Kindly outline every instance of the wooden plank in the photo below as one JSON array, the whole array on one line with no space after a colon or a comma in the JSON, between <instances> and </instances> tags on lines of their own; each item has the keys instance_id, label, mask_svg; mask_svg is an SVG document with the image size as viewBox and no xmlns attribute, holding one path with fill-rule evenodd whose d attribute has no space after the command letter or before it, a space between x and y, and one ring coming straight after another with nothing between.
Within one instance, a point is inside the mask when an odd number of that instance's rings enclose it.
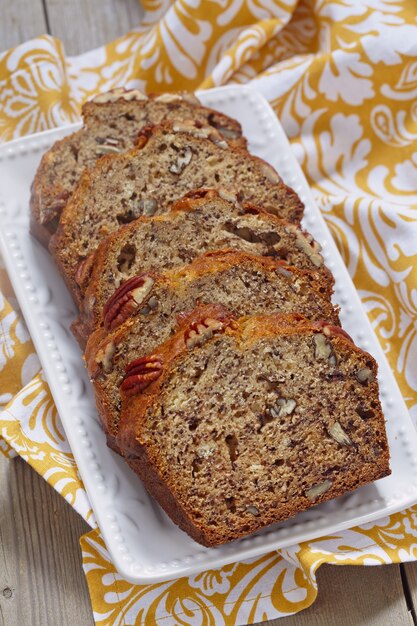
<instances>
[{"instance_id":1,"label":"wooden plank","mask_svg":"<svg viewBox=\"0 0 417 626\"><path fill-rule=\"evenodd\" d=\"M81 625L90 626L94 624L87 586L82 567L79 537L90 529L77 513L38 475L21 459L8 460L0 456L0 626L50 626L58 624L65 626Z\"/></svg>"},{"instance_id":2,"label":"wooden plank","mask_svg":"<svg viewBox=\"0 0 417 626\"><path fill-rule=\"evenodd\" d=\"M402 586L401 574L399 565L394 565L375 567L364 567L323 565L318 571L318 596L314 604L308 609L288 618L264 622L263 626L414 626L412 615L408 610Z\"/></svg>"},{"instance_id":3,"label":"wooden plank","mask_svg":"<svg viewBox=\"0 0 417 626\"><path fill-rule=\"evenodd\" d=\"M52 34L62 40L67 54L72 55L78 54L95 48L111 41L125 34L139 23L143 12L139 0L70 0L46 0L46 8L50 29Z\"/></svg>"},{"instance_id":4,"label":"wooden plank","mask_svg":"<svg viewBox=\"0 0 417 626\"><path fill-rule=\"evenodd\" d=\"M408 599L410 607L411 605L415 624L417 624L417 613L416 609L417 605L417 562L409 562L401 565L405 586L405 592Z\"/></svg>"},{"instance_id":5,"label":"wooden plank","mask_svg":"<svg viewBox=\"0 0 417 626\"><path fill-rule=\"evenodd\" d=\"M0 456L0 625L45 626L56 624L57 618L62 626L71 626L75 623L92 626L93 622L87 587L82 569L78 539L81 534L88 531L88 527L63 499L20 459L9 461ZM399 565L383 567L345 567L323 566L318 573L319 594L317 600L309 609L291 617L265 622L264 626L357 626L414 626L403 593ZM409 564L408 568L413 576L410 585L417 597L417 564Z\"/></svg>"},{"instance_id":6,"label":"wooden plank","mask_svg":"<svg viewBox=\"0 0 417 626\"><path fill-rule=\"evenodd\" d=\"M3 4L0 21L0 52L4 51L8 49L47 32L47 25L42 0L14 0Z\"/></svg>"},{"instance_id":7,"label":"wooden plank","mask_svg":"<svg viewBox=\"0 0 417 626\"><path fill-rule=\"evenodd\" d=\"M0 624L5 626L11 624L42 626L55 624L58 617L61 626L71 626L74 622L86 626L93 625L88 592L81 566L81 560L78 537L89 528L61 497L21 460L8 461L0 457L0 538L2 546L0 553ZM319 596L308 610L291 617L265 622L265 626L357 626L414 626L403 593L399 565L372 568L323 566L318 573ZM413 589L417 591L417 563L409 567L412 577Z\"/></svg>"}]
</instances>

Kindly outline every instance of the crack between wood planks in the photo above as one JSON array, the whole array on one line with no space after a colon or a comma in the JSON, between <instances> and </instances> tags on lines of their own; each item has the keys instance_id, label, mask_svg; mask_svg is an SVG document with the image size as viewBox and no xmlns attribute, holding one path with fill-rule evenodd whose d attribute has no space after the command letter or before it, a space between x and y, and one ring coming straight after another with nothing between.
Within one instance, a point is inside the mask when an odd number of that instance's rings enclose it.
<instances>
[{"instance_id":1,"label":"crack between wood planks","mask_svg":"<svg viewBox=\"0 0 417 626\"><path fill-rule=\"evenodd\" d=\"M42 0L42 4L46 27L48 34L52 35L51 31L49 18L47 6L47 0Z\"/></svg>"},{"instance_id":2,"label":"crack between wood planks","mask_svg":"<svg viewBox=\"0 0 417 626\"><path fill-rule=\"evenodd\" d=\"M417 617L408 580L404 565L405 564L400 564L400 572L403 589L406 601L407 610L410 614L413 621L414 626L417 626Z\"/></svg>"}]
</instances>

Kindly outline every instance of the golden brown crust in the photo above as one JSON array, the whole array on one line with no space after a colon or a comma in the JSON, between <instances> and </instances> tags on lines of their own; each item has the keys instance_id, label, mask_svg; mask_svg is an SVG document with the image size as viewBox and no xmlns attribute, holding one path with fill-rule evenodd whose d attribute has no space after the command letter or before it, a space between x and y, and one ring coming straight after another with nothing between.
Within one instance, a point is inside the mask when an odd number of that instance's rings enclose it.
<instances>
[{"instance_id":1,"label":"golden brown crust","mask_svg":"<svg viewBox=\"0 0 417 626\"><path fill-rule=\"evenodd\" d=\"M82 290L75 280L78 263L91 253L95 246L92 242L101 242L109 234L120 227L115 215L103 212L94 231L94 237L84 238L83 257L79 249L79 239L75 233L84 216L84 199L89 189L94 187L93 181L106 180L109 171L116 168L117 173L127 171L132 161L147 145L146 140L155 135L155 142L163 134L177 133L183 137L188 133L191 141L198 143L198 148L206 148L208 144L216 144L215 150L224 151L224 145L220 149L218 139L213 136L213 131L209 128L209 134L204 137L198 134L191 138L191 134L181 129L175 131L175 124L165 122L141 131L139 145L121 154L104 156L96 162L94 170L85 172L81 178L75 192L65 207L61 217L59 227L51 242L50 249L65 280L76 300L80 300ZM304 206L294 191L284 184L279 176L267 162L250 154L243 148L227 146L227 155L235 160L235 165L242 160L265 182L265 188L275 199L272 203L270 199L264 203L264 209L274 214L288 215L288 219L298 224L302 217ZM166 200L158 205L158 213L166 213L169 209L169 204ZM196 132L201 133L203 129L195 126ZM170 185L171 193L176 186ZM196 145L194 149L198 152Z\"/></svg>"},{"instance_id":2,"label":"golden brown crust","mask_svg":"<svg viewBox=\"0 0 417 626\"><path fill-rule=\"evenodd\" d=\"M265 172L271 183L280 185L289 199L294 202L294 213L291 217L291 221L299 226L304 213L304 206L297 194L293 189L284 183L281 177L275 169L265 160L247 151L246 147L238 146L231 146L232 150L243 158L247 158L249 156L254 165ZM145 146L154 133L161 131L165 131L169 132L172 128L175 132L182 132L184 127L177 127L169 121L166 121L156 125L150 125L142 129L138 135L135 147L141 149ZM201 189L204 195L199 194L200 190L190 190L183 198L200 199L206 196L206 192L219 190L205 189ZM215 143L219 143L217 136L212 133L206 137ZM263 209L267 212L276 215L276 208L270 206ZM136 154L132 148L131 155ZM197 130L201 127L195 125ZM181 198L176 202L181 202ZM239 202L242 198L238 197Z\"/></svg>"},{"instance_id":3,"label":"golden brown crust","mask_svg":"<svg viewBox=\"0 0 417 626\"><path fill-rule=\"evenodd\" d=\"M66 146L78 141L82 130L80 130L56 142L53 145L43 156L37 170L31 186L30 208L31 212L30 219L30 232L44 247L48 247L49 242L52 235L56 230L58 224L57 215L62 211L68 200L70 195L63 185L60 179L56 179L53 183L48 182L49 177L55 156ZM50 199L54 199L51 205Z\"/></svg>"},{"instance_id":4,"label":"golden brown crust","mask_svg":"<svg viewBox=\"0 0 417 626\"><path fill-rule=\"evenodd\" d=\"M130 320L110 334L103 328L99 328L90 339L87 345L84 357L89 376L94 385L95 396L97 408L101 423L106 436L108 445L114 450L122 455L116 437L116 431L109 421L109 417L112 413L113 408L109 403L108 395L102 385L96 379L102 372L102 365L98 363L97 359L98 353L106 351L106 347L111 344L116 345L122 340L132 321ZM214 304L197 306L195 310L191 313L191 318L186 315L178 318L178 328L188 327L188 323L193 324L198 315L205 316L212 316L227 324L233 319L233 315L226 310L222 305ZM177 346L180 350L182 338ZM163 281L167 279L161 276L159 280Z\"/></svg>"},{"instance_id":5,"label":"golden brown crust","mask_svg":"<svg viewBox=\"0 0 417 626\"><path fill-rule=\"evenodd\" d=\"M178 286L184 278L192 280L210 273L217 273L237 265L245 264L264 272L272 272L280 270L293 280L300 278L313 276L310 271L287 265L284 261L271 258L252 255L234 250L219 250L208 252L195 259L188 265L180 268L157 273L156 281L170 283L174 289ZM72 327L73 332L82 348L84 348L89 337L93 333L92 345L97 345L97 336L95 331L103 325L103 313L92 308L88 311L83 311ZM320 300L326 299L330 302L333 291L333 282L325 275L317 275L316 280L311 282L312 298L315 291ZM331 311L330 303L328 318L335 324L339 324L337 308ZM122 288L125 283L123 283L115 293Z\"/></svg>"},{"instance_id":6,"label":"golden brown crust","mask_svg":"<svg viewBox=\"0 0 417 626\"><path fill-rule=\"evenodd\" d=\"M203 528L198 528L192 521L185 510L178 506L178 502L158 473L154 468L151 459L148 457L146 449L142 448L137 456L133 457L126 457L125 460L131 468L143 481L149 494L157 500L161 504L171 520L196 541L204 545L208 546L212 545ZM116 447L115 451L120 452Z\"/></svg>"},{"instance_id":7,"label":"golden brown crust","mask_svg":"<svg viewBox=\"0 0 417 626\"><path fill-rule=\"evenodd\" d=\"M35 217L32 210L29 219L29 232L44 248L48 249L49 242L53 233L47 227L40 224Z\"/></svg>"},{"instance_id":8,"label":"golden brown crust","mask_svg":"<svg viewBox=\"0 0 417 626\"><path fill-rule=\"evenodd\" d=\"M171 339L154 351L152 358L156 358L162 365L161 375L135 396L124 397L121 423L117 443L128 463L140 477L151 494L156 497L173 521L200 543L208 546L217 545L245 535L260 528L292 516L317 504L344 494L362 485L389 475L389 454L385 435L384 420L380 406L376 408L374 440L380 449L380 455L377 462L358 467L354 475L348 480L343 472L333 475L330 487L312 500L305 496L298 496L277 509L273 509L261 520L255 517L239 532L230 533L227 527L213 531L195 518L191 519L188 512L175 496L168 477L161 473L160 462L153 449L144 442L141 435L141 429L149 412L155 410L164 383L178 368L185 354L192 348L185 343L189 329L208 317L216 319L216 310L200 307L184 320L179 330ZM338 354L355 354L366 359L367 366L373 374L368 384L369 394L378 398L377 365L373 357L359 349L339 329L322 322L311 323L299 316L258 316L236 320L227 317L223 311L221 315L225 327L217 331L233 336L242 350L261 339L274 336L307 335L323 333L332 339L332 345L337 346ZM215 341L209 337L208 342Z\"/></svg>"},{"instance_id":9,"label":"golden brown crust","mask_svg":"<svg viewBox=\"0 0 417 626\"><path fill-rule=\"evenodd\" d=\"M129 224L124 225L117 231L108 236L89 258L88 264L92 269L91 273L85 276L80 288L70 283L68 276L64 271L62 273L71 291L76 293L76 297L80 310L80 317L76 324L76 336L82 346L93 329L101 323L103 303L99 295L100 281L104 267L109 256L109 252L118 241L127 240L130 234L139 229L141 224L158 223L164 224L180 213L190 213L196 211L208 201L214 199L222 198L223 190L203 189L192 192L175 203L167 214L151 217L142 217ZM300 227L279 218L258 207L246 203L241 205L236 201L242 214L258 215L263 222L269 223L272 230L284 229L292 233L297 233L298 238L313 257L312 270L317 270L319 285L328 284L328 289L332 291L334 282L332 274L324 265L323 259L320 253L320 246ZM54 237L51 248L56 240ZM231 202L229 197L225 202Z\"/></svg>"},{"instance_id":10,"label":"golden brown crust","mask_svg":"<svg viewBox=\"0 0 417 626\"><path fill-rule=\"evenodd\" d=\"M207 547L215 547L231 541L227 529L223 529L223 537L219 532L215 534L197 521L191 519L188 513L180 504L155 468L155 460L144 447L138 447L138 456L125 457L126 462L142 481L150 495L156 499L173 522L197 542ZM280 508L279 512L275 512L263 519L262 528L266 527L292 517L312 507L312 502L306 497L293 498L291 505L286 504ZM365 470L358 474L355 482L351 484L348 491L352 491L361 486L385 477L391 473L388 466L389 458L387 453L385 464L381 463L380 467L375 466L374 471L370 472ZM346 494L347 490L340 479L336 479L331 488L314 501L314 506ZM260 530L259 523L256 518L246 524L247 529L238 536L233 537L233 541Z\"/></svg>"},{"instance_id":11,"label":"golden brown crust","mask_svg":"<svg viewBox=\"0 0 417 626\"><path fill-rule=\"evenodd\" d=\"M351 338L341 329L324 321L310 321L299 314L277 315L254 315L237 319L220 305L201 305L180 321L178 329L174 336L160 346L153 352L153 356L159 358L164 365L162 375L143 392L134 397L126 403L122 415L122 421L120 430L125 429L123 434L120 434L120 442L123 442L122 448L128 450L133 442L133 450L136 444L136 438L130 438L131 432L130 428L136 417L140 423L139 415L144 415L148 406L158 397L159 391L167 372L174 364L177 358L187 353L188 349L186 342L188 330L207 318L212 318L222 320L224 327L221 332L234 336L243 349L248 348L260 339L277 336L288 336L309 333L323 333L332 338L340 345L348 345L350 350L366 357L372 365L372 372L376 380L378 367L374 358L354 344ZM129 430L129 436L124 436Z\"/></svg>"},{"instance_id":12,"label":"golden brown crust","mask_svg":"<svg viewBox=\"0 0 417 626\"><path fill-rule=\"evenodd\" d=\"M32 217L31 233L46 247L51 237L57 228L60 214L72 195L72 190L65 188L60 178L53 175L53 169L56 162L62 159L66 149L77 149L84 136L89 124L93 124L97 107L105 109L109 106L124 104L132 106L132 102L137 102L139 107L143 107L143 103L162 102L166 108L168 113L175 110L179 103L189 105L191 114L194 109L199 116L207 118L208 122L225 134L225 140L232 145L246 149L246 140L242 135L241 126L238 121L210 108L202 106L201 102L192 93L180 92L172 94L173 100L165 102L161 99L169 94L152 94L124 102L124 97L134 93L141 93L137 90L118 89L109 91L109 95L114 94L116 100L112 102L100 102L99 98L108 94L102 94L97 98L85 103L82 108L82 114L84 121L84 125L82 129L56 142L44 155L39 166L32 184L30 204Z\"/></svg>"},{"instance_id":13,"label":"golden brown crust","mask_svg":"<svg viewBox=\"0 0 417 626\"><path fill-rule=\"evenodd\" d=\"M192 286L193 282L202 277L220 273L236 267L264 275L265 280L271 279L268 274L280 274L284 283L299 283L308 288L311 298L315 303L314 307L319 303L320 314L325 316L333 324L339 324L338 309L333 307L331 303L332 285L323 279L316 278L309 271L287 266L281 261L266 257L261 257L231 250L222 250L208 253L197 258L190 264L184 267L157 273L150 271L145 276L153 279L152 287L138 306L135 312L122 323L110 331L102 326L97 328L90 336L85 349L85 359L90 378L94 381L94 388L99 414L111 448L118 450L114 438L117 433L117 414L115 414L115 406L109 402L109 391L106 373L103 368L102 355L107 353L108 346L114 346L113 350L117 352L120 346L130 345L135 329L134 317L139 309L147 306L148 300L166 289L168 293L175 294L187 293L186 285ZM88 328L78 321L71 328L82 346L84 346ZM174 321L173 316L165 323L169 329ZM184 323L184 317L182 313L176 318L178 322ZM236 312L244 304L236 302ZM146 318L141 315L141 326ZM124 294L123 283L120 293ZM314 313L317 317L317 308Z\"/></svg>"},{"instance_id":14,"label":"golden brown crust","mask_svg":"<svg viewBox=\"0 0 417 626\"><path fill-rule=\"evenodd\" d=\"M91 178L91 174L90 170L86 170L82 175L76 188L69 201L62 211L57 229L52 235L48 242L48 248L56 263L58 269L77 305L80 305L82 298L82 293L79 285L84 285L83 279L87 280L89 279L81 275L80 267L86 267L87 263L91 268L94 257L93 253L76 265L71 273L66 270L66 260L65 249L67 234L67 230L70 230L70 225L71 207L89 186ZM105 161L110 157L104 156L99 161Z\"/></svg>"}]
</instances>

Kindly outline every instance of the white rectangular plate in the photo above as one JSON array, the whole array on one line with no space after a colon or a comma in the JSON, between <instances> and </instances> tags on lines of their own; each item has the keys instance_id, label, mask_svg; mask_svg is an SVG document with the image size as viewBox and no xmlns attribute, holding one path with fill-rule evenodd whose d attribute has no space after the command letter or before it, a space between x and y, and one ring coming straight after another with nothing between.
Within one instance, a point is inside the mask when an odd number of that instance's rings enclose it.
<instances>
[{"instance_id":1,"label":"white rectangular plate","mask_svg":"<svg viewBox=\"0 0 417 626\"><path fill-rule=\"evenodd\" d=\"M79 124L44 132L8 143L0 148L0 243L8 271L52 392L70 444L100 528L115 565L121 575L134 583L145 584L176 578L259 555L266 552L374 520L405 508L417 502L417 436L394 378L359 300L355 289L277 118L265 99L258 93L246 87L229 86L200 93L203 103L240 120L252 152L269 161L300 196L306 207L304 225L322 245L325 262L336 278L335 301L343 307L341 317L344 327L358 345L372 354L378 360L381 395L390 446L392 475L340 498L323 504L254 535L219 548L204 549L176 527L147 494L141 483L120 458L107 447L98 421L92 389L81 358L81 352L68 329L76 315L76 308L48 253L29 234L29 202L30 186L42 154L57 140L78 129Z\"/></svg>"}]
</instances>

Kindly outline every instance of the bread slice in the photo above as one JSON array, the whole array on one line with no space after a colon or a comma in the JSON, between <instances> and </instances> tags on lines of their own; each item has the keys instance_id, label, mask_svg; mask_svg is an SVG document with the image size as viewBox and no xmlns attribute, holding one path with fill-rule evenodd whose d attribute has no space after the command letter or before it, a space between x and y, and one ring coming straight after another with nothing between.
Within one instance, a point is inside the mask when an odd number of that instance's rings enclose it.
<instances>
[{"instance_id":1,"label":"bread slice","mask_svg":"<svg viewBox=\"0 0 417 626\"><path fill-rule=\"evenodd\" d=\"M207 546L214 546L239 538L389 474L389 451L378 393L377 366L373 358L358 348L340 328L317 322L309 322L297 316L255 316L234 321L229 314L209 307L193 314L177 334L147 357L131 362L122 385L122 414L117 442L131 468L139 475L146 487L173 520L195 540Z\"/></svg>"},{"instance_id":2,"label":"bread slice","mask_svg":"<svg viewBox=\"0 0 417 626\"><path fill-rule=\"evenodd\" d=\"M159 273L152 271L130 280L131 290L121 287L111 300L112 304L106 308L106 327L99 328L89 338L85 354L89 374L94 383L97 407L110 447L115 447L114 443L120 415L120 401L119 386L122 381L125 369L130 361L150 353L171 336L176 328L178 317L193 310L199 304L213 302L225 306L237 316L253 314L298 312L313 320L327 319L333 325L339 325L338 311L331 303L332 287L328 280L319 279L310 271L293 268L273 259L232 251L219 251L199 257L192 263L182 268ZM130 313L135 314L134 319L125 317Z\"/></svg>"},{"instance_id":3,"label":"bread slice","mask_svg":"<svg viewBox=\"0 0 417 626\"><path fill-rule=\"evenodd\" d=\"M102 322L103 308L116 289L129 278L150 269L167 269L184 265L203 253L218 249L228 248L284 260L287 264L319 273L332 285L333 279L330 272L324 267L319 244L295 225L253 207L243 207L232 200L223 199L217 192L205 190L177 202L169 214L152 218L142 218L124 227L106 239L98 249L86 268L80 267L80 285L89 282L81 308L80 320L74 327L75 333L82 343L91 331Z\"/></svg>"},{"instance_id":4,"label":"bread slice","mask_svg":"<svg viewBox=\"0 0 417 626\"><path fill-rule=\"evenodd\" d=\"M270 165L242 149L231 148L213 128L201 127L190 121L187 123L165 123L142 132L138 146L124 154L104 157L98 161L94 169L85 173L82 177L76 191L62 213L59 228L51 243L51 249L61 270L71 289L75 290L75 276L78 265L97 247L106 236L142 215L157 215L167 212L172 203L189 191L201 187L226 188L239 194L241 200L254 203L286 219L298 221L302 217L303 206L297 195L282 182L279 176Z\"/></svg>"},{"instance_id":5,"label":"bread slice","mask_svg":"<svg viewBox=\"0 0 417 626\"><path fill-rule=\"evenodd\" d=\"M31 204L32 216L31 231L37 237L45 244L56 230L61 212L71 196L84 169L94 167L96 160L104 155L121 153L133 147L140 131L151 124L157 124L164 120L180 121L191 118L198 123L215 128L228 143L245 148L247 142L242 136L241 126L237 121L209 108L203 107L195 95L191 93L163 94L146 96L138 90L115 89L98 96L83 105L82 112L84 124L81 130L54 144L42 158L32 186Z\"/></svg>"}]
</instances>

